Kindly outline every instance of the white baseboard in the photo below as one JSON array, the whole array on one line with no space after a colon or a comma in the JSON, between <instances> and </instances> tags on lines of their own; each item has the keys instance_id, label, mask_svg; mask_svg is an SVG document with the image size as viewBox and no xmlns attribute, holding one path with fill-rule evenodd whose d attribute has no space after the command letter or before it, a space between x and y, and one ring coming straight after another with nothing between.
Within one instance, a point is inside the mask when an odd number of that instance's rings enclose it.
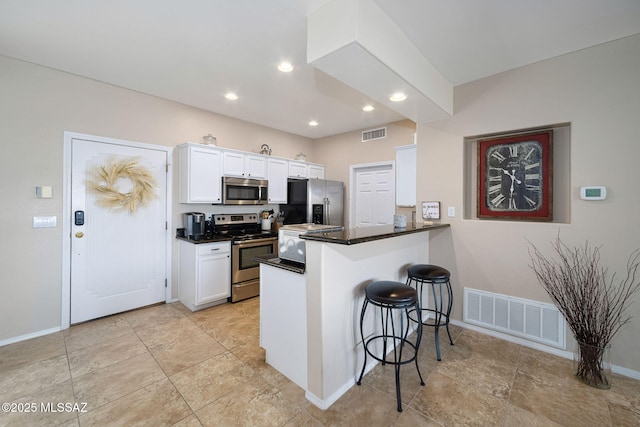
<instances>
[{"instance_id":1,"label":"white baseboard","mask_svg":"<svg viewBox=\"0 0 640 427\"><path fill-rule=\"evenodd\" d=\"M498 338L551 354L571 360L573 359L573 352L562 350L542 344L517 337L496 331L480 327L460 321L451 319L450 324ZM640 380L640 372L615 365L612 365L611 369L613 373Z\"/></svg>"},{"instance_id":2,"label":"white baseboard","mask_svg":"<svg viewBox=\"0 0 640 427\"><path fill-rule=\"evenodd\" d=\"M306 390L305 396L309 401L317 407L322 410L326 410L327 409L352 387L356 384L356 379L354 378L347 382L340 388L330 396L326 399L323 400ZM365 371L367 372L375 367L378 362L374 360L375 363L369 364L368 369Z\"/></svg>"},{"instance_id":3,"label":"white baseboard","mask_svg":"<svg viewBox=\"0 0 640 427\"><path fill-rule=\"evenodd\" d=\"M54 328L52 328L35 332L28 334L23 335L9 338L10 339L0 340L0 347L18 342L24 341L46 335L58 332L62 330L59 326Z\"/></svg>"}]
</instances>

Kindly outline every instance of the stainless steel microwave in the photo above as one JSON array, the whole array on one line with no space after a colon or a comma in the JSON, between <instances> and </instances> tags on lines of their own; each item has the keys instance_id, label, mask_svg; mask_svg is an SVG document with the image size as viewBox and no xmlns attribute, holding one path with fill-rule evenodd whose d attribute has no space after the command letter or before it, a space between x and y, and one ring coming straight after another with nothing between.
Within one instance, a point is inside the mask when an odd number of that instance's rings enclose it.
<instances>
[{"instance_id":1,"label":"stainless steel microwave","mask_svg":"<svg viewBox=\"0 0 640 427\"><path fill-rule=\"evenodd\" d=\"M268 200L268 180L263 180L247 178L227 177L222 177L222 186L223 204L228 205L256 205L267 204Z\"/></svg>"}]
</instances>

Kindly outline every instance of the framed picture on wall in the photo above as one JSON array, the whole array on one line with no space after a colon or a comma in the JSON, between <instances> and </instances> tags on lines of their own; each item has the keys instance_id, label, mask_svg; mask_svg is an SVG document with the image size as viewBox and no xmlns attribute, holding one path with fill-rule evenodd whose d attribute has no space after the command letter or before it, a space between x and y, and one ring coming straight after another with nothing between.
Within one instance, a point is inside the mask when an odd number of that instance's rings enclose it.
<instances>
[{"instance_id":1,"label":"framed picture on wall","mask_svg":"<svg viewBox=\"0 0 640 427\"><path fill-rule=\"evenodd\" d=\"M545 130L531 133L478 140L478 193L477 218L552 221L552 189L553 185L552 168L552 148L553 130Z\"/></svg>"}]
</instances>

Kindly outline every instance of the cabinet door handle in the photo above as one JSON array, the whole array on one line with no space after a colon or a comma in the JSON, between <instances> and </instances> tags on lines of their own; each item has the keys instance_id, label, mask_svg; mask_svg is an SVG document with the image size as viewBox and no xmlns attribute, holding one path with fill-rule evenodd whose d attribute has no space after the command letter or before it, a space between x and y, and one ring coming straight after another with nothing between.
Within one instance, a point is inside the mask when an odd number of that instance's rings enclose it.
<instances>
[{"instance_id":1,"label":"cabinet door handle","mask_svg":"<svg viewBox=\"0 0 640 427\"><path fill-rule=\"evenodd\" d=\"M221 249L219 248L212 248L209 250L213 251L217 251Z\"/></svg>"}]
</instances>

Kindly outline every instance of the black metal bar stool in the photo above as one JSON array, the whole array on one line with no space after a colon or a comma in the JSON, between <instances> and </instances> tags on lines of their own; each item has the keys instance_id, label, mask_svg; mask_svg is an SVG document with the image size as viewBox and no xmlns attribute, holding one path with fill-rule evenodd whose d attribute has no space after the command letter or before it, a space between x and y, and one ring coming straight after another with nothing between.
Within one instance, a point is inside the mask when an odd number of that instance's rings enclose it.
<instances>
[{"instance_id":1,"label":"black metal bar stool","mask_svg":"<svg viewBox=\"0 0 640 427\"><path fill-rule=\"evenodd\" d=\"M414 281L418 295L418 301L422 303L423 288L425 284L431 286L433 297L433 303L426 307L421 309L422 313L418 316L413 316L413 313L417 313L417 310L410 310L410 319L425 326L434 327L435 335L435 343L437 356L437 360L441 361L438 330L441 326L445 326L449 339L451 345L454 345L449 330L449 319L452 306L452 300L453 296L450 281L450 273L447 269L435 265L423 264L419 264L409 267L408 274L407 285L411 286ZM446 306L444 305L443 296L446 292Z\"/></svg>"},{"instance_id":2,"label":"black metal bar stool","mask_svg":"<svg viewBox=\"0 0 640 427\"><path fill-rule=\"evenodd\" d=\"M399 371L401 365L414 362L419 375L421 386L425 385L417 363L417 356L422 334L422 323L418 321L415 344L408 340L409 331L411 322L409 318L409 309L415 310L419 320L421 315L417 292L413 289L400 282L390 281L376 281L366 286L365 296L360 319L360 329L364 350L364 358L363 367L356 385L360 385L367 363L367 354L384 364L391 364L395 366L395 373L397 404L397 411L402 412ZM371 337L365 343L363 326L366 310L369 304L380 308L381 334ZM368 346L381 341L383 347L382 356L378 357ZM387 349L393 346L393 360L387 360ZM403 360L403 352L405 345L410 347L408 353ZM394 316L394 310L401 310ZM396 329L398 318L400 325Z\"/></svg>"}]
</instances>

